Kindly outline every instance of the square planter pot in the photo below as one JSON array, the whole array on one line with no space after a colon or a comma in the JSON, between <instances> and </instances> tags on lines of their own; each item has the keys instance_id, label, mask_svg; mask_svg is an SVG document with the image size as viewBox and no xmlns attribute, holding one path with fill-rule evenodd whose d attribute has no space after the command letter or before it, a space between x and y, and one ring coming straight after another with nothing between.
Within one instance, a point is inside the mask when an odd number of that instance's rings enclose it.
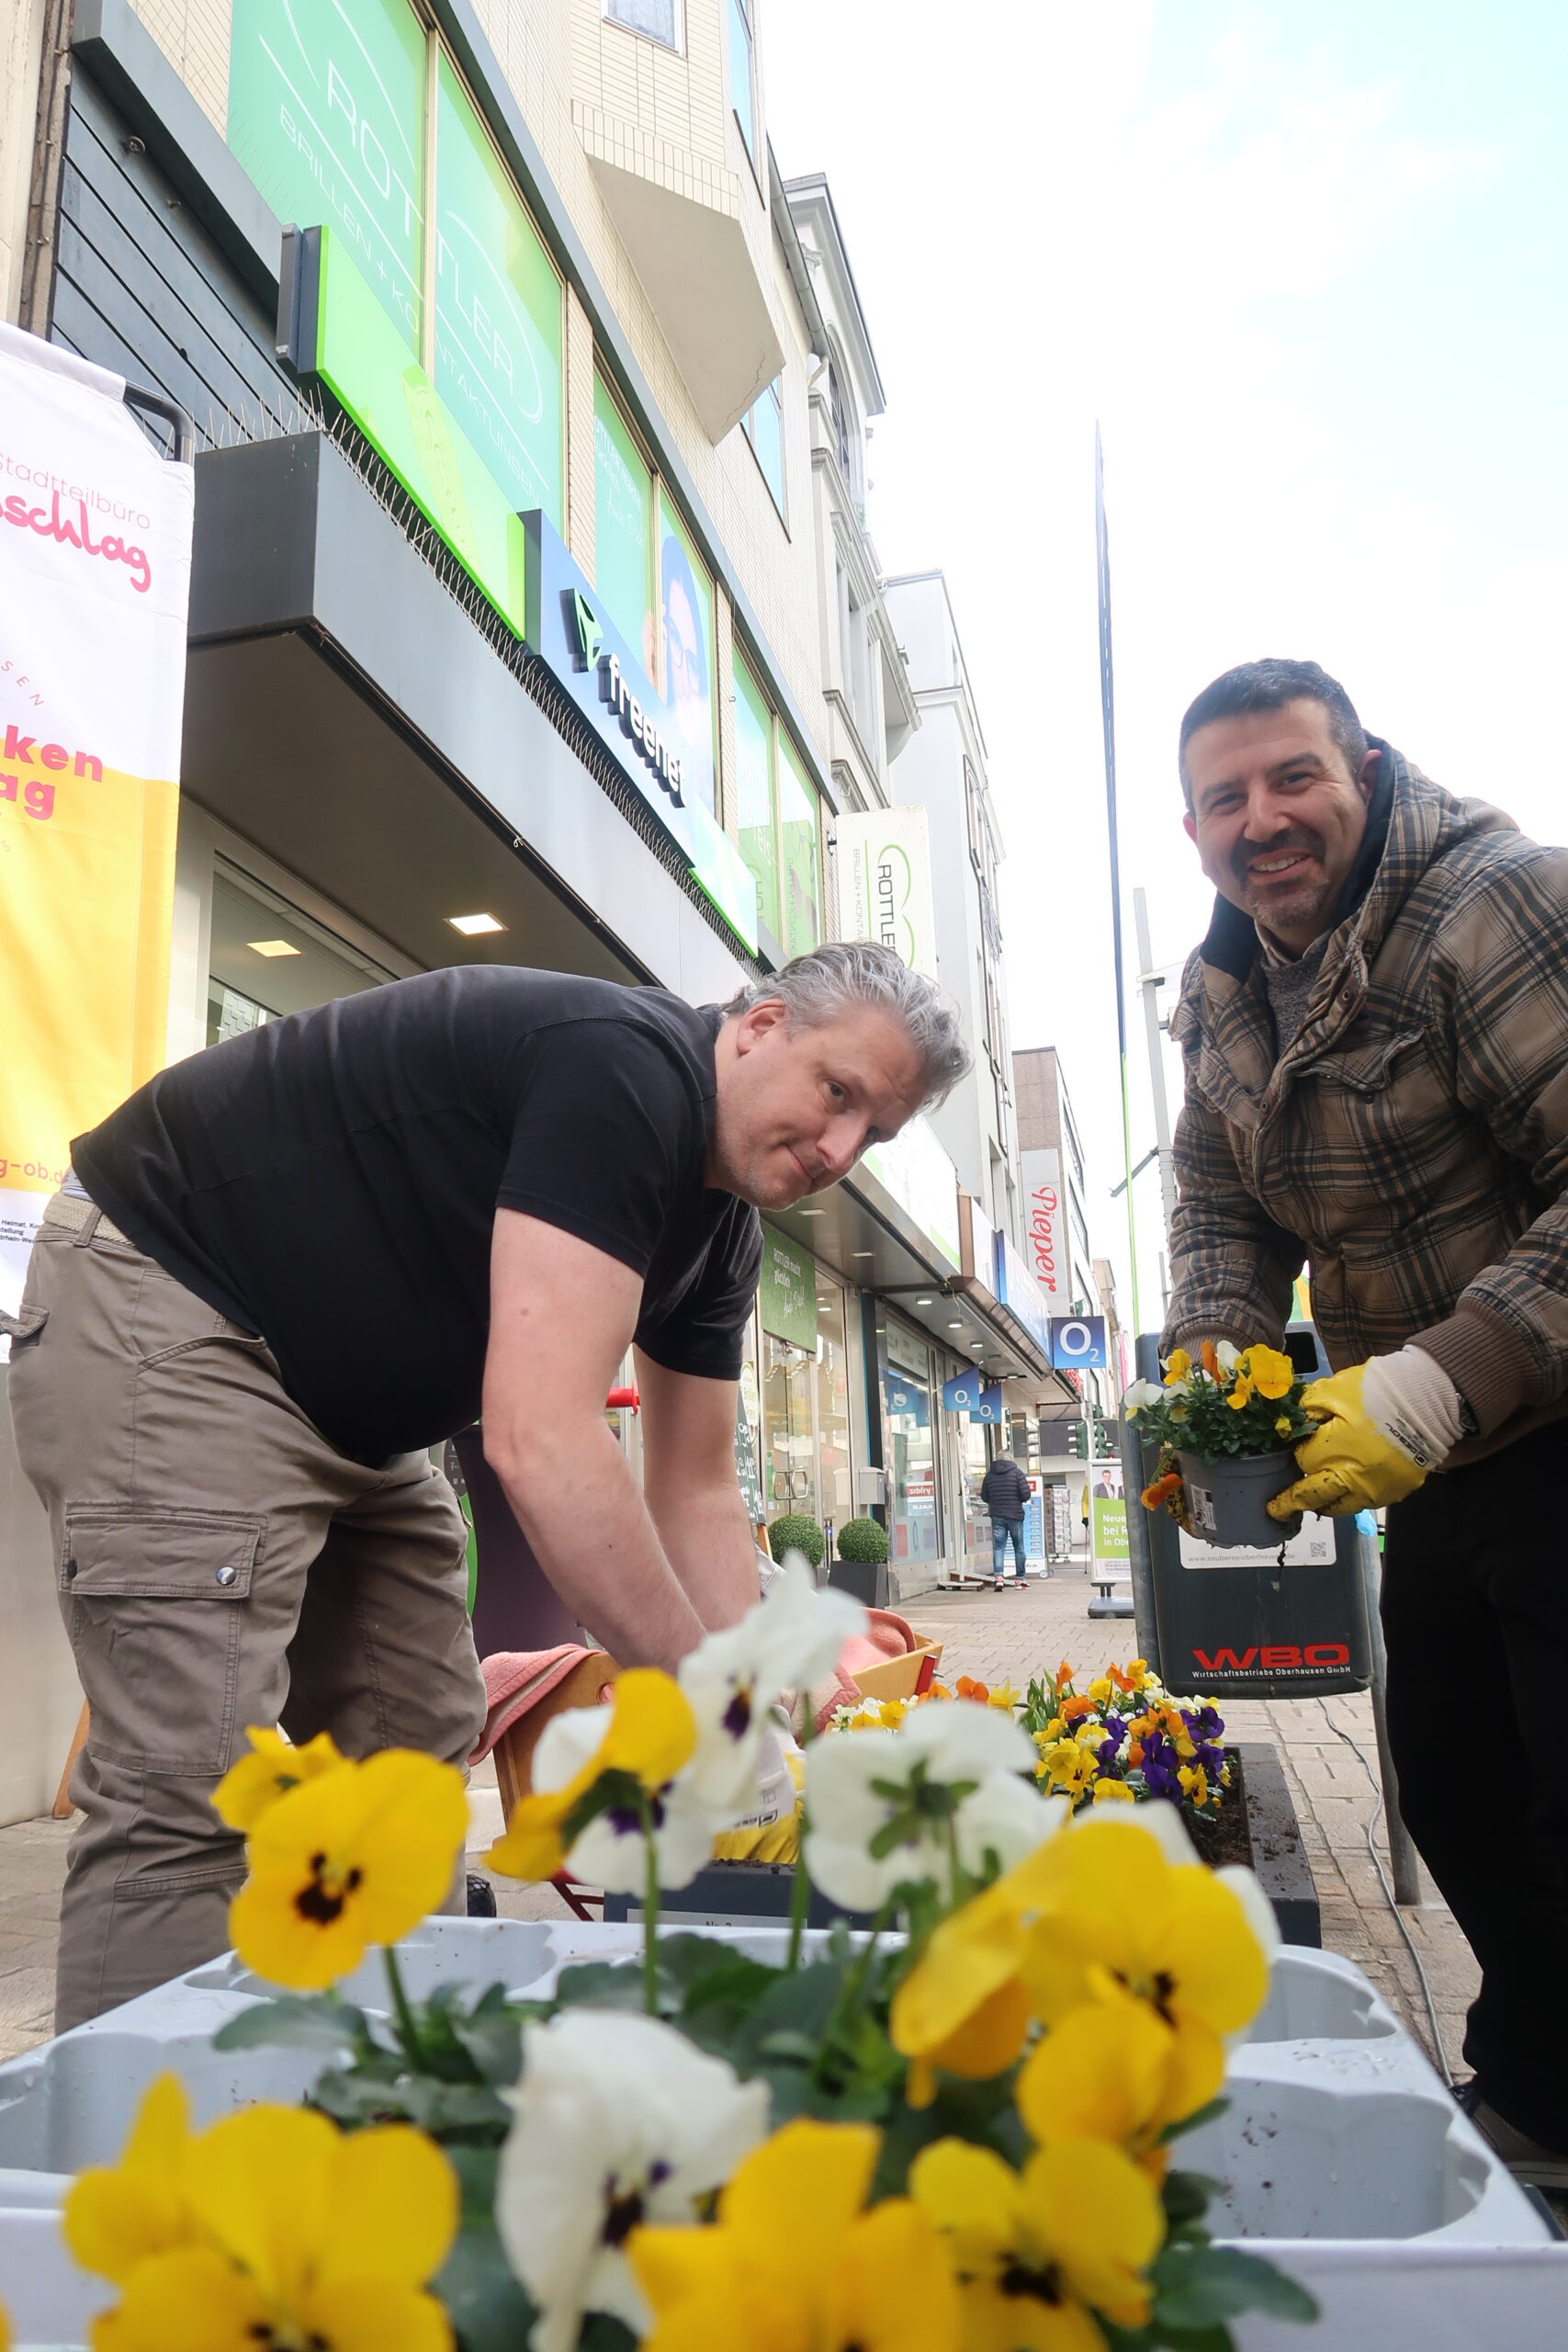
<instances>
[{"instance_id":1,"label":"square planter pot","mask_svg":"<svg viewBox=\"0 0 1568 2352\"><path fill-rule=\"evenodd\" d=\"M888 1567L886 1563L849 1562L835 1558L829 1567L827 1581L832 1587L849 1593L865 1607L885 1610L890 1608Z\"/></svg>"}]
</instances>

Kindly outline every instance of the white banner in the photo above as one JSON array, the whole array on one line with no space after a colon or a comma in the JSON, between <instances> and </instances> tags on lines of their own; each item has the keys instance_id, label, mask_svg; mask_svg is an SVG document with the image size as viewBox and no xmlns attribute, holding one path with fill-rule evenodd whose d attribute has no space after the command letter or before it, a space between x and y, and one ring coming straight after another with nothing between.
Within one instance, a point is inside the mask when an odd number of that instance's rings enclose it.
<instances>
[{"instance_id":1,"label":"white banner","mask_svg":"<svg viewBox=\"0 0 1568 2352\"><path fill-rule=\"evenodd\" d=\"M33 1231L66 1166L71 1138L97 1123L165 1060L169 949L194 496L192 468L163 458L123 402L124 381L15 328L0 324L0 985L5 1042L0 1057L0 1306L16 1308Z\"/></svg>"},{"instance_id":2,"label":"white banner","mask_svg":"<svg viewBox=\"0 0 1568 2352\"><path fill-rule=\"evenodd\" d=\"M1068 1259L1066 1213L1059 1181L1059 1155L1054 1148L1026 1151L1021 1155L1023 1184L1022 1218L1027 1266L1055 1311L1070 1306L1073 1296Z\"/></svg>"},{"instance_id":3,"label":"white banner","mask_svg":"<svg viewBox=\"0 0 1568 2352\"><path fill-rule=\"evenodd\" d=\"M838 865L840 934L843 938L875 940L889 945L914 970L935 981L938 970L928 817L924 806L908 806L866 814L843 814L834 820Z\"/></svg>"}]
</instances>

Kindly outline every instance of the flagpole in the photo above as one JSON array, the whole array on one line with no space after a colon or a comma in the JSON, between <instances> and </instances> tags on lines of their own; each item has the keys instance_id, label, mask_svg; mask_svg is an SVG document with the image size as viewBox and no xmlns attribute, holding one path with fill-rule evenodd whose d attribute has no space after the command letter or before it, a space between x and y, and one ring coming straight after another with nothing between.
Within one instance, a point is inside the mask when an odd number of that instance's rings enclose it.
<instances>
[{"instance_id":1,"label":"flagpole","mask_svg":"<svg viewBox=\"0 0 1568 2352\"><path fill-rule=\"evenodd\" d=\"M1122 1126L1125 1193L1131 1270L1131 1300L1134 1340L1141 1330L1137 1246L1132 1156L1126 1007L1122 944L1115 750L1114 696L1108 536L1104 499L1103 454L1099 422L1095 427L1095 516L1102 730L1108 823L1112 933Z\"/></svg>"}]
</instances>

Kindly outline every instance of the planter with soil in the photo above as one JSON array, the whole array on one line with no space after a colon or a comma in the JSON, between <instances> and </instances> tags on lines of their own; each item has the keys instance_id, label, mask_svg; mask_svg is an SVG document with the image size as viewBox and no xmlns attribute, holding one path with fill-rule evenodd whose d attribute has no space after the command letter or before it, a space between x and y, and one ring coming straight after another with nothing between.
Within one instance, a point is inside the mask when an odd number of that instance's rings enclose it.
<instances>
[{"instance_id":1,"label":"planter with soil","mask_svg":"<svg viewBox=\"0 0 1568 2352\"><path fill-rule=\"evenodd\" d=\"M1322 1939L1319 1902L1291 1795L1277 1750L1268 1743L1246 1743L1225 1748L1233 1780L1219 1815L1211 1819L1186 1820L1201 1860L1214 1868L1238 1863L1252 1868L1273 1909L1284 1943L1321 1948Z\"/></svg>"}]
</instances>

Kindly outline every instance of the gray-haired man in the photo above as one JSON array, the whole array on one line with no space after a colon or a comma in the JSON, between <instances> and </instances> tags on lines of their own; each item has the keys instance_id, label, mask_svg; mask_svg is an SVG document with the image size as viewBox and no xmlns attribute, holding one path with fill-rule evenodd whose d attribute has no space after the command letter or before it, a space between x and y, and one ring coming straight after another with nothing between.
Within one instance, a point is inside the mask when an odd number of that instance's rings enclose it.
<instances>
[{"instance_id":1,"label":"gray-haired man","mask_svg":"<svg viewBox=\"0 0 1568 2352\"><path fill-rule=\"evenodd\" d=\"M665 992L512 967L457 967L375 989L261 1028L170 1068L72 1148L78 1185L50 1203L13 1330L10 1390L19 1457L51 1513L65 1619L93 1721L72 1791L83 1812L62 1905L58 2021L73 2024L220 1950L243 1857L206 1801L252 1723L332 1733L351 1755L396 1743L460 1761L479 1734L484 1697L467 1617L463 1520L423 1449L483 1416L486 1452L551 1583L621 1661L673 1667L708 1628L734 1622L757 1595L755 1549L733 1465L736 1389L761 1260L757 1216L828 1186L962 1074L968 1057L937 992L877 946L826 946L722 1007L694 1009ZM643 1398L644 1481L640 1493L603 1415L604 1394L635 1344Z\"/></svg>"}]
</instances>

